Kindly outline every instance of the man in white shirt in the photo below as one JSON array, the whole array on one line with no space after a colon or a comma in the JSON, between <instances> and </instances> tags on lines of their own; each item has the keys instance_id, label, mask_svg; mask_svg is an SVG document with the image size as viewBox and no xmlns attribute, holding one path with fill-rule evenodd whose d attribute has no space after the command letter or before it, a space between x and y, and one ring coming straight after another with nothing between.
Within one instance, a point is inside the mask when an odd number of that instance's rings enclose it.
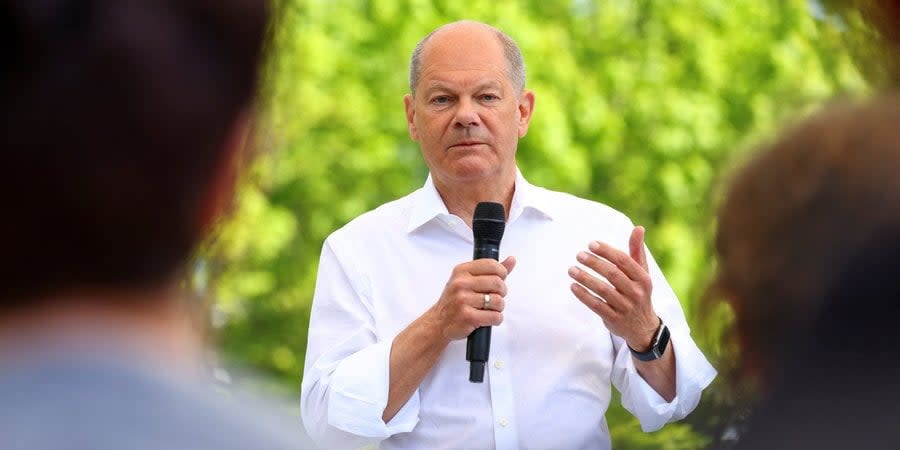
<instances>
[{"instance_id":1,"label":"man in white shirt","mask_svg":"<svg viewBox=\"0 0 900 450\"><path fill-rule=\"evenodd\" d=\"M515 165L517 141L526 134L534 106L535 94L524 89L525 73L520 50L506 34L484 24L466 21L445 25L427 36L414 50L410 71L411 94L404 97L410 137L419 143L430 173L423 189L364 214L333 234L324 243L313 304L301 400L305 427L322 448L352 448L375 443L386 449L526 448L609 449L610 439L604 416L610 401L612 384L621 392L624 406L638 417L648 432L687 415L698 403L701 392L716 374L694 343L678 301L643 243L644 229L605 205L529 185ZM501 202L508 213L500 262L488 259L471 260L473 244L472 219L476 204L483 201ZM494 326L485 383L470 383L465 338L479 326Z\"/></svg>"}]
</instances>

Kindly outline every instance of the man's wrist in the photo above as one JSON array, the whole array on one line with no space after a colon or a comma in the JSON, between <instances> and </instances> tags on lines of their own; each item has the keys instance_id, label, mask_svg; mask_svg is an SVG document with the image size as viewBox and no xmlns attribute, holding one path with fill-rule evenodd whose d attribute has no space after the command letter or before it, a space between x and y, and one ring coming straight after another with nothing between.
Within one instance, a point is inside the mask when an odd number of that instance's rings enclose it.
<instances>
[{"instance_id":1,"label":"man's wrist","mask_svg":"<svg viewBox=\"0 0 900 450\"><path fill-rule=\"evenodd\" d=\"M435 345L446 346L450 344L453 341L445 335L443 325L440 319L440 315L436 306L432 306L417 320L425 333L429 336Z\"/></svg>"},{"instance_id":2,"label":"man's wrist","mask_svg":"<svg viewBox=\"0 0 900 450\"><path fill-rule=\"evenodd\" d=\"M658 320L656 326L647 330L636 337L630 339L626 339L626 343L631 350L642 353L650 350L654 342L656 336L663 323L661 319L657 317Z\"/></svg>"},{"instance_id":3,"label":"man's wrist","mask_svg":"<svg viewBox=\"0 0 900 450\"><path fill-rule=\"evenodd\" d=\"M670 332L660 317L659 322L659 326L655 334L649 347L646 351L639 351L629 346L629 348L632 354L637 360L644 361L653 361L662 358L670 339Z\"/></svg>"}]
</instances>

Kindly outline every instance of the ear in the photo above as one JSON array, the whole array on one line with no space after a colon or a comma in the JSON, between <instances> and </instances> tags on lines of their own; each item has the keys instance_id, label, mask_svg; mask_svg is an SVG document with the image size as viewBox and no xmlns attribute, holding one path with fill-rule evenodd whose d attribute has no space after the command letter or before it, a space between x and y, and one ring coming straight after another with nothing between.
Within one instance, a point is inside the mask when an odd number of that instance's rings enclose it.
<instances>
[{"instance_id":1,"label":"ear","mask_svg":"<svg viewBox=\"0 0 900 450\"><path fill-rule=\"evenodd\" d=\"M198 209L198 228L201 234L210 230L219 218L223 215L232 207L236 188L239 168L240 157L245 150L251 122L250 110L248 109L239 114L228 131L223 142L219 160L215 162L215 168Z\"/></svg>"},{"instance_id":2,"label":"ear","mask_svg":"<svg viewBox=\"0 0 900 450\"><path fill-rule=\"evenodd\" d=\"M527 134L535 103L535 97L533 91L525 90L521 95L519 101L518 109L520 117L519 116L518 135L520 139Z\"/></svg>"},{"instance_id":3,"label":"ear","mask_svg":"<svg viewBox=\"0 0 900 450\"><path fill-rule=\"evenodd\" d=\"M409 134L412 140L418 142L419 138L418 132L414 121L415 117L415 100L413 96L409 94L404 96L404 102L405 112Z\"/></svg>"}]
</instances>

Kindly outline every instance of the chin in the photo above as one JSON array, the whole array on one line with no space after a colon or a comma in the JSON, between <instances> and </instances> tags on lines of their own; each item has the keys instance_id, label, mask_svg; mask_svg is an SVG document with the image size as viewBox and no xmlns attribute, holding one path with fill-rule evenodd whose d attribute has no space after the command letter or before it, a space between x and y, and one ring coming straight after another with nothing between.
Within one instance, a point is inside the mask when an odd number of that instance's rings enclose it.
<instances>
[{"instance_id":1,"label":"chin","mask_svg":"<svg viewBox=\"0 0 900 450\"><path fill-rule=\"evenodd\" d=\"M459 181L472 182L476 182L487 179L499 177L500 169L495 166L489 166L482 164L480 165L476 165L456 167L448 173L452 178Z\"/></svg>"},{"instance_id":2,"label":"chin","mask_svg":"<svg viewBox=\"0 0 900 450\"><path fill-rule=\"evenodd\" d=\"M493 155L488 156L482 153L480 154L472 154L462 155L456 158L445 159L442 164L438 164L431 173L439 173L441 178L449 181L470 183L479 182L483 180L492 179L496 180L500 178L505 169Z\"/></svg>"}]
</instances>

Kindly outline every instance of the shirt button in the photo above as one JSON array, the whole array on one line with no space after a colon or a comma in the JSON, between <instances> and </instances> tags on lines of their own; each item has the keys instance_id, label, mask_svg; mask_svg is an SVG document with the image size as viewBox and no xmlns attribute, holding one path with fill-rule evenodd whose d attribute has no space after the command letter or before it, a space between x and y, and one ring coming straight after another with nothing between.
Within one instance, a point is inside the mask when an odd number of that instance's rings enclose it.
<instances>
[{"instance_id":1,"label":"shirt button","mask_svg":"<svg viewBox=\"0 0 900 450\"><path fill-rule=\"evenodd\" d=\"M509 422L506 418L502 418L499 420L499 424L503 427L506 427L509 423Z\"/></svg>"},{"instance_id":2,"label":"shirt button","mask_svg":"<svg viewBox=\"0 0 900 450\"><path fill-rule=\"evenodd\" d=\"M495 361L494 365L496 369L501 369L504 367L504 363L502 360L499 360Z\"/></svg>"}]
</instances>

